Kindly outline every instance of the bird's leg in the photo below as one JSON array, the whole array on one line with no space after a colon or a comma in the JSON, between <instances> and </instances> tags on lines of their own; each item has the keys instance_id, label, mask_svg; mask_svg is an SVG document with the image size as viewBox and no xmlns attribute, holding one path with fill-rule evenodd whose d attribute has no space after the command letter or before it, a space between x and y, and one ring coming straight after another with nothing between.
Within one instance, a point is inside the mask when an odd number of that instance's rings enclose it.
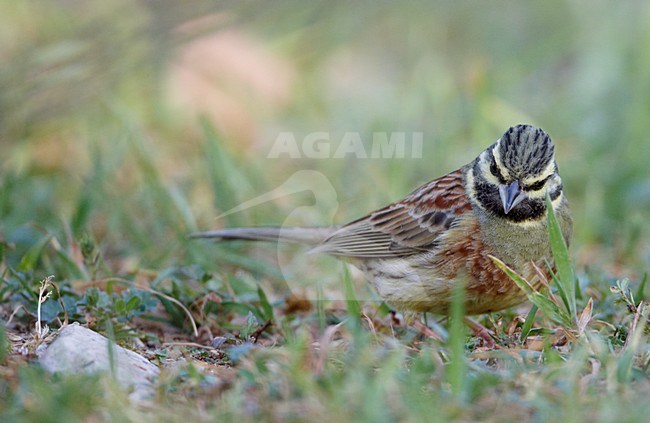
<instances>
[{"instance_id":1,"label":"bird's leg","mask_svg":"<svg viewBox=\"0 0 650 423\"><path fill-rule=\"evenodd\" d=\"M480 337L484 342L486 347L491 348L495 347L494 335L492 331L488 330L485 326L473 320L468 317L464 317L464 322L472 331L474 335Z\"/></svg>"},{"instance_id":2,"label":"bird's leg","mask_svg":"<svg viewBox=\"0 0 650 423\"><path fill-rule=\"evenodd\" d=\"M465 316L463 319L464 324L470 328L474 336L476 336L482 339L486 347L491 348L495 348L494 333L479 323ZM427 314L423 312L421 321L418 319L414 320L413 325L421 334L439 341L443 341L443 336L442 336L429 326L427 319Z\"/></svg>"},{"instance_id":3,"label":"bird's leg","mask_svg":"<svg viewBox=\"0 0 650 423\"><path fill-rule=\"evenodd\" d=\"M437 333L433 330L427 325L425 325L422 321L418 320L415 320L413 324L414 326L420 333L421 334L434 339L438 341L443 341L443 338Z\"/></svg>"}]
</instances>

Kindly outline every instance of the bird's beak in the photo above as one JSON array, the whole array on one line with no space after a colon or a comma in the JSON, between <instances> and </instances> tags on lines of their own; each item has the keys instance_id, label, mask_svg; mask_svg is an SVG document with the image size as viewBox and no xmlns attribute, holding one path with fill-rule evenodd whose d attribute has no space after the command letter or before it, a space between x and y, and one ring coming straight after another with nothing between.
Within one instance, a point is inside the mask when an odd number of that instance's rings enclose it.
<instances>
[{"instance_id":1,"label":"bird's beak","mask_svg":"<svg viewBox=\"0 0 650 423\"><path fill-rule=\"evenodd\" d=\"M519 188L519 183L516 179L515 181L508 185L500 185L499 190L500 196L505 214L508 214L514 207L527 198L527 194Z\"/></svg>"}]
</instances>

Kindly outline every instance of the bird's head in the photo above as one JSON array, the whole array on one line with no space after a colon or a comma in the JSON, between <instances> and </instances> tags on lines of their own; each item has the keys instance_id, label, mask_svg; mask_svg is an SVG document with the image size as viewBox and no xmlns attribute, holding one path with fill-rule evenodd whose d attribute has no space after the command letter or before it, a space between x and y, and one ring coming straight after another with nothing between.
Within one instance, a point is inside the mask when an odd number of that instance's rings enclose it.
<instances>
[{"instance_id":1,"label":"bird's head","mask_svg":"<svg viewBox=\"0 0 650 423\"><path fill-rule=\"evenodd\" d=\"M555 208L560 203L562 196L562 183L554 157L554 145L547 133L540 129L529 125L518 125L508 129L499 140L479 155L467 173L468 191L473 203L490 213L504 219L517 223L535 221L544 218L546 210L545 199L547 191Z\"/></svg>"}]
</instances>

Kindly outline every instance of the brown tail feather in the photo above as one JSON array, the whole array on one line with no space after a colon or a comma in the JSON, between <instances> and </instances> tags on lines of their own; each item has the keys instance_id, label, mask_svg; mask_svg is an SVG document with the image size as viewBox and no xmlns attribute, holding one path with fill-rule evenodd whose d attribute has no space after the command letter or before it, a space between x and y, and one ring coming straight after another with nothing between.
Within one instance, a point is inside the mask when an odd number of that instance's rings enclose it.
<instances>
[{"instance_id":1,"label":"brown tail feather","mask_svg":"<svg viewBox=\"0 0 650 423\"><path fill-rule=\"evenodd\" d=\"M192 238L205 238L214 239L218 241L241 240L299 243L314 246L320 243L336 230L336 228L325 228L277 227L242 227L240 228L229 228L218 230L194 233L189 236Z\"/></svg>"}]
</instances>

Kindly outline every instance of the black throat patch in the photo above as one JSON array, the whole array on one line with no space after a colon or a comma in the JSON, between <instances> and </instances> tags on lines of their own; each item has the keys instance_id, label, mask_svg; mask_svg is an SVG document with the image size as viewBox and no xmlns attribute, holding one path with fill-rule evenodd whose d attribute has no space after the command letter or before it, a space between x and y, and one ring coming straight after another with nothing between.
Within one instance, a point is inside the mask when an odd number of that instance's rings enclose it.
<instances>
[{"instance_id":1,"label":"black throat patch","mask_svg":"<svg viewBox=\"0 0 650 423\"><path fill-rule=\"evenodd\" d=\"M498 186L491 183L486 180L481 173L479 159L477 159L473 165L474 183L474 192L478 203L489 212L501 218L514 222L522 222L528 220L539 220L545 216L546 206L544 198L534 199L527 198L516 206L506 214L504 210L500 195ZM555 199L561 194L562 186L560 185L550 193L551 200Z\"/></svg>"}]
</instances>

